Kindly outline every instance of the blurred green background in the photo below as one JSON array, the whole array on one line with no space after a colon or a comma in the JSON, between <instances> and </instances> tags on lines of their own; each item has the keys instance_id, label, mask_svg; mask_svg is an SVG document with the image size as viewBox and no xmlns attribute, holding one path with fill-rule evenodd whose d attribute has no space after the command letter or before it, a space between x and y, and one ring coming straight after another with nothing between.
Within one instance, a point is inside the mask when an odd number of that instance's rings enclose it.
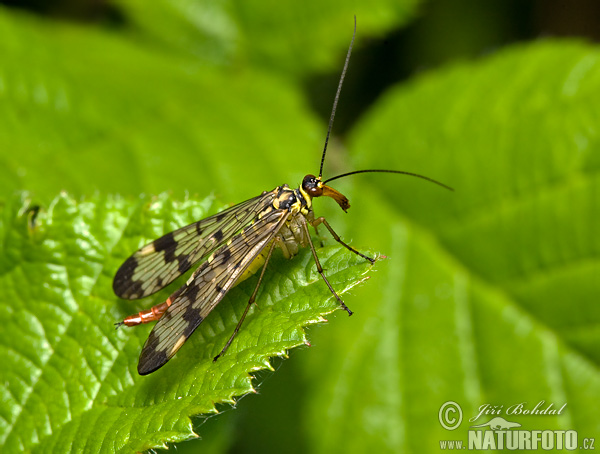
<instances>
[{"instance_id":1,"label":"blurred green background","mask_svg":"<svg viewBox=\"0 0 600 454\"><path fill-rule=\"evenodd\" d=\"M359 168L389 168L421 173L457 188L455 194L409 177L372 175L343 180L334 186L349 196L353 208L345 215L330 201L316 201L314 209L356 247L379 251L390 258L379 263L370 281L344 299L356 313L350 320L338 311L327 325L308 329L312 347L292 350L290 360L274 360L275 372L257 372L258 395L249 395L217 416L194 421L201 440L177 444L177 452L438 452L441 440L466 440L467 421L481 405L568 404L562 416L510 416L528 430L577 430L580 438L600 436L600 418L594 404L600 401L600 139L600 53L595 42L600 36L600 3L593 1L412 0L271 2L243 1L62 1L0 2L0 199L7 200L16 191L29 191L34 202L46 207L63 189L78 198L100 193L133 197L167 191L174 199L215 194L222 203L237 202L284 183L296 186L305 174L317 172L330 109L356 14L358 26L355 48L339 105L324 177ZM446 400L460 403L466 420L452 433L441 428L437 413Z\"/></svg>"}]
</instances>

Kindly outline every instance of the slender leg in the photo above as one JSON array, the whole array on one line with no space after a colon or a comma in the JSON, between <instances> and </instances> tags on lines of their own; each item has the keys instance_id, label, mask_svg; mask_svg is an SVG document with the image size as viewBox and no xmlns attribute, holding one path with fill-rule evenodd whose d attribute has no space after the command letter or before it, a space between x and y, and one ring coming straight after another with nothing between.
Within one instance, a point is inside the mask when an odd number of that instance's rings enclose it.
<instances>
[{"instance_id":1,"label":"slender leg","mask_svg":"<svg viewBox=\"0 0 600 454\"><path fill-rule=\"evenodd\" d=\"M251 306L254 302L259 288L261 283L274 248L276 244L276 240L274 240L269 247L269 249L260 275L256 286L250 298L243 314L236 326L233 333L223 348L218 355L213 358L213 362L216 362L220 357L224 355L226 351L239 331L245 318L248 313Z\"/></svg>"},{"instance_id":2,"label":"slender leg","mask_svg":"<svg viewBox=\"0 0 600 454\"><path fill-rule=\"evenodd\" d=\"M320 234L318 228L318 224L310 224L312 225L319 240L320 246L322 248L324 247L324 243L323 239Z\"/></svg>"},{"instance_id":3,"label":"slender leg","mask_svg":"<svg viewBox=\"0 0 600 454\"><path fill-rule=\"evenodd\" d=\"M344 242L331 227L324 217L320 217L315 219L312 224L315 228L322 223L328 230L336 241L341 244L349 250L354 253L358 255L372 263L375 263L375 259L374 259L363 254L353 248Z\"/></svg>"},{"instance_id":4,"label":"slender leg","mask_svg":"<svg viewBox=\"0 0 600 454\"><path fill-rule=\"evenodd\" d=\"M342 308L347 311L349 315L352 315L353 313L346 305L340 297L333 288L327 279L324 273L316 252L314 245L310 237L310 232L309 232L307 223L304 217L299 217L305 231L306 236L308 239L309 245L313 255L318 271L325 282L329 289L338 301Z\"/></svg>"}]
</instances>

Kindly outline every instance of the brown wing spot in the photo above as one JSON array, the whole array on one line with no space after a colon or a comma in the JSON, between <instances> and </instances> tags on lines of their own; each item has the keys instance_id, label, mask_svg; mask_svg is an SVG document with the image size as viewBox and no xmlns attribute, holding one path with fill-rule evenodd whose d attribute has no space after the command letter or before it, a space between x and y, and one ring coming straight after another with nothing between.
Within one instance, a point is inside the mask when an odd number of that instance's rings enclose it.
<instances>
[{"instance_id":1,"label":"brown wing spot","mask_svg":"<svg viewBox=\"0 0 600 454\"><path fill-rule=\"evenodd\" d=\"M229 249L226 249L222 251L222 262L220 263L224 263L229 261L231 257L231 253Z\"/></svg>"},{"instance_id":2,"label":"brown wing spot","mask_svg":"<svg viewBox=\"0 0 600 454\"><path fill-rule=\"evenodd\" d=\"M120 297L128 299L136 299L145 294L143 288L144 282L132 279L137 265L137 261L134 257L130 257L118 271L113 282L113 292Z\"/></svg>"},{"instance_id":3,"label":"brown wing spot","mask_svg":"<svg viewBox=\"0 0 600 454\"><path fill-rule=\"evenodd\" d=\"M199 286L197 285L192 284L187 287L186 288L183 294L183 297L188 298L190 302L191 302L190 307L195 303L198 297L199 290Z\"/></svg>"},{"instance_id":4,"label":"brown wing spot","mask_svg":"<svg viewBox=\"0 0 600 454\"><path fill-rule=\"evenodd\" d=\"M175 260L175 251L177 243L176 243L173 232L171 232L156 240L152 243L156 252L164 251L164 260L167 262L171 262Z\"/></svg>"},{"instance_id":5,"label":"brown wing spot","mask_svg":"<svg viewBox=\"0 0 600 454\"><path fill-rule=\"evenodd\" d=\"M138 373L141 375L146 375L156 370L166 363L169 358L167 354L164 350L157 350L156 348L160 342L160 338L153 329L149 336L140 355L138 366Z\"/></svg>"},{"instance_id":6,"label":"brown wing spot","mask_svg":"<svg viewBox=\"0 0 600 454\"><path fill-rule=\"evenodd\" d=\"M139 375L147 375L155 371L159 368L163 366L169 359L165 351L147 351L143 350L140 356L138 367L138 371Z\"/></svg>"},{"instance_id":7,"label":"brown wing spot","mask_svg":"<svg viewBox=\"0 0 600 454\"><path fill-rule=\"evenodd\" d=\"M215 235L213 235L216 241L219 242L223 239L223 232L220 230L217 231L213 234Z\"/></svg>"},{"instance_id":8,"label":"brown wing spot","mask_svg":"<svg viewBox=\"0 0 600 454\"><path fill-rule=\"evenodd\" d=\"M191 256L187 255L182 257L177 257L178 265L178 271L182 274L186 272L190 267L191 266L190 257Z\"/></svg>"},{"instance_id":9,"label":"brown wing spot","mask_svg":"<svg viewBox=\"0 0 600 454\"><path fill-rule=\"evenodd\" d=\"M131 293L130 289L133 285L133 275L138 265L138 262L135 256L130 256L123 264L116 273L113 283L113 291L119 296L125 297ZM139 282L136 290L139 290Z\"/></svg>"},{"instance_id":10,"label":"brown wing spot","mask_svg":"<svg viewBox=\"0 0 600 454\"><path fill-rule=\"evenodd\" d=\"M189 305L185 310L182 315L182 319L188 323L184 329L184 333L187 332L190 327L192 327L188 335L194 330L203 319L198 309L193 307L193 305Z\"/></svg>"},{"instance_id":11,"label":"brown wing spot","mask_svg":"<svg viewBox=\"0 0 600 454\"><path fill-rule=\"evenodd\" d=\"M143 288L143 281L131 281L131 282L120 296L130 299L136 299L141 298L144 293Z\"/></svg>"}]
</instances>

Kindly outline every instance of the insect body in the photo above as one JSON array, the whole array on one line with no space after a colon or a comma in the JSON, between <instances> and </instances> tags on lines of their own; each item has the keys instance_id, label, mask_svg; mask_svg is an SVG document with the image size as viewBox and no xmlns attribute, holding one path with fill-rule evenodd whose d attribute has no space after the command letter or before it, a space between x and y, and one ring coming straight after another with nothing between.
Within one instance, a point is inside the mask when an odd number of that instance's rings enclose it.
<instances>
[{"instance_id":1,"label":"insect body","mask_svg":"<svg viewBox=\"0 0 600 454\"><path fill-rule=\"evenodd\" d=\"M257 284L232 335L214 360L223 355L233 340L254 301L274 247L280 248L287 259L296 255L300 247L310 247L318 272L343 309L352 314L326 278L310 236L309 225L316 228L322 223L337 241L352 252L373 263L374 259L362 254L341 240L323 217L315 218L312 207L313 198L323 196L332 197L345 212L350 206L347 197L325 184L330 181L361 172L383 172L407 174L428 180L450 189L437 181L413 173L391 170L361 170L322 180L323 165L336 107L354 41L353 36L335 98L321 161L319 176L306 175L300 187L296 189L283 185L207 218L169 233L141 248L125 261L115 275L113 289L118 296L128 299L143 298L162 289L197 263L202 262L185 284L162 303L124 319L119 325L132 326L158 320L142 350L137 371L142 375L153 372L164 365L177 351L231 288L262 268Z\"/></svg>"}]
</instances>

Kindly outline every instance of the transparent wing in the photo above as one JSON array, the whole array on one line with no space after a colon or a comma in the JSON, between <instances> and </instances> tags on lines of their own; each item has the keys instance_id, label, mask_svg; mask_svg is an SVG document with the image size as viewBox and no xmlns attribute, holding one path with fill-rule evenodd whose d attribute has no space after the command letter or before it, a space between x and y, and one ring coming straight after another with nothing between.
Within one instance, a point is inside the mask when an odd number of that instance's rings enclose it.
<instances>
[{"instance_id":1,"label":"transparent wing","mask_svg":"<svg viewBox=\"0 0 600 454\"><path fill-rule=\"evenodd\" d=\"M162 289L188 270L197 262L205 258L229 240L260 213L272 204L275 192L271 191L241 203L209 217L169 233L141 248L125 261L116 273L113 283L113 290L117 296L127 299L136 299L150 295Z\"/></svg>"},{"instance_id":2,"label":"transparent wing","mask_svg":"<svg viewBox=\"0 0 600 454\"><path fill-rule=\"evenodd\" d=\"M274 210L267 213L253 224L245 228L227 244L222 247L196 270L183 289L177 290L175 299L165 314L158 321L146 342L141 353L137 371L142 375L150 373L164 365L178 350L198 326L234 285L247 268L274 237L284 224L289 214L288 210Z\"/></svg>"}]
</instances>

